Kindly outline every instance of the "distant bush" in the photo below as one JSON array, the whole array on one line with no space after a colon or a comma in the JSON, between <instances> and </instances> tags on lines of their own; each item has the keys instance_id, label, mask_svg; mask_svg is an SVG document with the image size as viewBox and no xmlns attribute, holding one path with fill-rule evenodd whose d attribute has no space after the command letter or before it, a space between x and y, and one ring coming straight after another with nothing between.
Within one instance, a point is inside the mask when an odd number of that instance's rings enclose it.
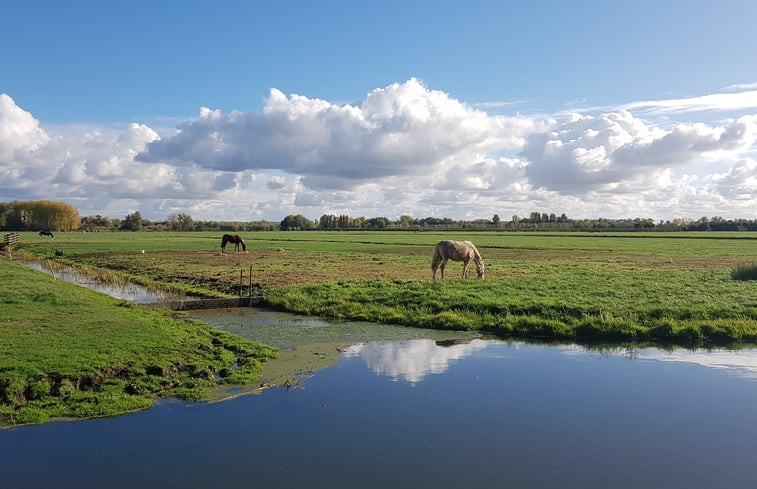
<instances>
[{"instance_id":1,"label":"distant bush","mask_svg":"<svg viewBox=\"0 0 757 489\"><path fill-rule=\"evenodd\" d=\"M732 271L731 275L734 280L740 280L744 281L751 280L757 280L757 264L753 264L751 265L743 265L739 266Z\"/></svg>"}]
</instances>

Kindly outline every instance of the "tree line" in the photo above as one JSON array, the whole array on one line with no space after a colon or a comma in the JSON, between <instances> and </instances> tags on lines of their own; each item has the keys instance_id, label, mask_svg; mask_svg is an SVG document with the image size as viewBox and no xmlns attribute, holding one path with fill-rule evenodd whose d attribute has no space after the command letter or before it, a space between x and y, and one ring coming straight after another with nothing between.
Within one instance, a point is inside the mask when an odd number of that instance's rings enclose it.
<instances>
[{"instance_id":1,"label":"tree line","mask_svg":"<svg viewBox=\"0 0 757 489\"><path fill-rule=\"evenodd\" d=\"M611 219L605 218L583 219L573 219L564 214L533 212L527 217L514 216L508 221L502 220L496 213L491 219L459 220L432 217L416 218L404 215L394 221L385 217L376 217L368 219L361 217L354 218L347 215L323 215L317 220L310 220L301 215L289 215L280 222L279 230L413 230L417 231L432 230L457 230L480 231L496 230L523 231L751 231L757 231L757 219L727 219L717 216L709 218L703 217L697 220L689 220L681 218L656 221L650 218L633 218Z\"/></svg>"},{"instance_id":2,"label":"tree line","mask_svg":"<svg viewBox=\"0 0 757 489\"><path fill-rule=\"evenodd\" d=\"M726 219L718 216L689 220L681 218L656 221L650 218L609 219L605 218L573 219L564 214L548 213L535 211L524 217L514 215L508 220L503 220L496 214L490 219L460 220L434 217L416 218L405 214L396 219L384 217L353 217L346 214L324 214L318 219L310 219L300 214L286 216L282 221L233 221L195 220L187 213L170 214L165 220L151 221L142 217L138 210L121 218L111 218L99 215L80 217L78 211L72 206L63 202L41 201L15 201L8 203L0 203L0 230L17 231L70 231L80 229L86 231L214 231L223 232L336 230L393 230L426 231L446 230L485 231L493 230L508 231L757 231L757 219Z\"/></svg>"}]
</instances>

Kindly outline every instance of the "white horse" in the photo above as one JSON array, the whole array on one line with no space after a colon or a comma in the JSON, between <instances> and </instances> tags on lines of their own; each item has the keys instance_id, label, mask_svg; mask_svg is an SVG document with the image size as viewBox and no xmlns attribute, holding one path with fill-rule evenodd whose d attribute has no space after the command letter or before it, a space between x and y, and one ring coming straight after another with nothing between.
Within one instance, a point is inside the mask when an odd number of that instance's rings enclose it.
<instances>
[{"instance_id":1,"label":"white horse","mask_svg":"<svg viewBox=\"0 0 757 489\"><path fill-rule=\"evenodd\" d=\"M478 278L484 278L484 264L480 254L475 246L469 241L458 242L460 241L443 240L436 245L432 261L433 278L435 279L437 268L441 267L441 278L444 279L444 272L446 264L449 259L456 261L464 261L464 267L462 277L467 279L467 272L471 259L476 265Z\"/></svg>"}]
</instances>

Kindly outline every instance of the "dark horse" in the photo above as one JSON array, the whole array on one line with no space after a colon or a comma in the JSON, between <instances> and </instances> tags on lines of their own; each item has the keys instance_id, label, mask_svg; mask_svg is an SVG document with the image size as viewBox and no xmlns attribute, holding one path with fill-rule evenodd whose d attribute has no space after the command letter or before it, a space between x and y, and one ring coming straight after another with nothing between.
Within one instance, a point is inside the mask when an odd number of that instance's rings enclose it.
<instances>
[{"instance_id":1,"label":"dark horse","mask_svg":"<svg viewBox=\"0 0 757 489\"><path fill-rule=\"evenodd\" d=\"M239 251L239 248L241 244L242 250L246 252L246 244L244 240L240 235L236 235L224 234L222 238L222 243L221 245L222 253L226 253L226 247L227 243L235 243L235 251Z\"/></svg>"},{"instance_id":2,"label":"dark horse","mask_svg":"<svg viewBox=\"0 0 757 489\"><path fill-rule=\"evenodd\" d=\"M39 231L39 235L40 237L44 236L48 236L52 238L54 238L54 236L52 232L48 230L42 230L44 231Z\"/></svg>"}]
</instances>

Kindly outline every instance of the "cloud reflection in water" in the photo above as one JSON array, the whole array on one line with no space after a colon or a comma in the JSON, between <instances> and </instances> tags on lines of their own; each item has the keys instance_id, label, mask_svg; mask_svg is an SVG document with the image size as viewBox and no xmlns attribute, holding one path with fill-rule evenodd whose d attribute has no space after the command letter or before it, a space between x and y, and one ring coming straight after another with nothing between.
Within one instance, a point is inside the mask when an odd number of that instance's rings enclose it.
<instances>
[{"instance_id":1,"label":"cloud reflection in water","mask_svg":"<svg viewBox=\"0 0 757 489\"><path fill-rule=\"evenodd\" d=\"M471 355L487 346L487 341L476 339L437 341L426 339L413 340L398 342L375 342L352 345L346 349L344 355L348 357L358 357L363 360L368 367L378 375L384 375L396 380L404 380L411 383L421 382L428 374L440 374L447 370L454 361Z\"/></svg>"},{"instance_id":2,"label":"cloud reflection in water","mask_svg":"<svg viewBox=\"0 0 757 489\"><path fill-rule=\"evenodd\" d=\"M612 356L621 355L633 360L669 363L683 363L721 370L740 377L757 380L757 348L747 348L735 350L725 349L707 349L703 348L692 350L684 348L676 348L670 351L656 348L637 348L620 347L601 350L602 355ZM576 345L558 347L565 355L576 356L583 356L587 351L584 347Z\"/></svg>"},{"instance_id":3,"label":"cloud reflection in water","mask_svg":"<svg viewBox=\"0 0 757 489\"><path fill-rule=\"evenodd\" d=\"M643 350L639 353L638 358L666 362L679 362L695 364L716 369L722 369L738 376L757 380L757 350L702 350L690 351L682 349L678 349L672 352L654 351Z\"/></svg>"}]
</instances>

